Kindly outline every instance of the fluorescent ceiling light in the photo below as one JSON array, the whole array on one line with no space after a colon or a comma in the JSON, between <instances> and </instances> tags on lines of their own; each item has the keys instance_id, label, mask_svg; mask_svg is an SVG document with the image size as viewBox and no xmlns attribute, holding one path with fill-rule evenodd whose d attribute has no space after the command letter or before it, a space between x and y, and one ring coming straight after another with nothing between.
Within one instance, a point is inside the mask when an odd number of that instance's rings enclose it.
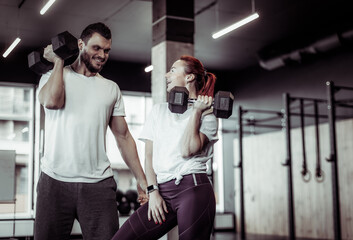
<instances>
[{"instance_id":1,"label":"fluorescent ceiling light","mask_svg":"<svg viewBox=\"0 0 353 240\"><path fill-rule=\"evenodd\" d=\"M51 6L55 1L56 0L49 0L41 10L40 13L42 15L46 14L45 13Z\"/></svg>"},{"instance_id":2,"label":"fluorescent ceiling light","mask_svg":"<svg viewBox=\"0 0 353 240\"><path fill-rule=\"evenodd\" d=\"M10 53L17 45L21 40L21 39L17 37L7 50L4 52L3 57L6 58Z\"/></svg>"},{"instance_id":3,"label":"fluorescent ceiling light","mask_svg":"<svg viewBox=\"0 0 353 240\"><path fill-rule=\"evenodd\" d=\"M153 65L151 65L145 68L145 72L149 72L153 70Z\"/></svg>"},{"instance_id":4,"label":"fluorescent ceiling light","mask_svg":"<svg viewBox=\"0 0 353 240\"><path fill-rule=\"evenodd\" d=\"M251 15L223 29L218 32L213 34L212 37L212 38L216 39L238 28L258 18L259 17L258 13L255 13Z\"/></svg>"}]
</instances>

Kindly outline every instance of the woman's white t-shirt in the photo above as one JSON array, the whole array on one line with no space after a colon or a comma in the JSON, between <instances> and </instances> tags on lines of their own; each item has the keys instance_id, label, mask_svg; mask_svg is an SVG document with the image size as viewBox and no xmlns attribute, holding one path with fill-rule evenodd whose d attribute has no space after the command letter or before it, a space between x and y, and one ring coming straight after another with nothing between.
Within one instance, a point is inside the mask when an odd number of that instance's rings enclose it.
<instances>
[{"instance_id":1,"label":"woman's white t-shirt","mask_svg":"<svg viewBox=\"0 0 353 240\"><path fill-rule=\"evenodd\" d=\"M209 140L208 144L202 150L202 151L189 158L183 158L181 154L181 140L192 112L192 107L189 106L187 110L182 114L172 113L168 107L168 102L154 105L146 121L143 129L140 135L139 139L143 141L148 140L153 141L153 168L157 176L157 183L163 183L176 178L176 184L179 184L184 175L195 173L205 173L207 168L206 162L213 157L213 145L218 139L217 131L218 129L218 119L212 114L202 116L201 121L200 132L206 135Z\"/></svg>"}]
</instances>

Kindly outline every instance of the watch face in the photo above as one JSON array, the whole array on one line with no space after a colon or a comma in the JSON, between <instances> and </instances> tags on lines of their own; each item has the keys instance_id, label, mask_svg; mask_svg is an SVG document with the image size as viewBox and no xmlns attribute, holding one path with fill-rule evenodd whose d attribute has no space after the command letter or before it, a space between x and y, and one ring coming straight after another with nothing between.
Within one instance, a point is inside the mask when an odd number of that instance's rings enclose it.
<instances>
[{"instance_id":1,"label":"watch face","mask_svg":"<svg viewBox=\"0 0 353 240\"><path fill-rule=\"evenodd\" d=\"M154 185L151 185L147 187L147 193L150 193L156 190L158 190L158 186Z\"/></svg>"}]
</instances>

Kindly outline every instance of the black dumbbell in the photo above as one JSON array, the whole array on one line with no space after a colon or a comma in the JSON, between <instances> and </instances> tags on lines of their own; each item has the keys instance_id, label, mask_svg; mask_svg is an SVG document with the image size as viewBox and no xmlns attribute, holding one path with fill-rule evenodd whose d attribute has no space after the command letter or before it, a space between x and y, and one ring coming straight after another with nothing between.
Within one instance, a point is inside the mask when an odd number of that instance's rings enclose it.
<instances>
[{"instance_id":1,"label":"black dumbbell","mask_svg":"<svg viewBox=\"0 0 353 240\"><path fill-rule=\"evenodd\" d=\"M131 210L131 205L125 194L120 190L118 189L116 192L116 196L117 206L118 210L121 215L129 215L129 214Z\"/></svg>"},{"instance_id":2,"label":"black dumbbell","mask_svg":"<svg viewBox=\"0 0 353 240\"><path fill-rule=\"evenodd\" d=\"M66 31L57 35L51 39L51 45L52 43L54 53L56 54L65 61L65 65L71 64L76 58L79 52L77 39L67 31ZM38 74L43 74L53 68L53 64L45 59L44 60L43 53L44 49L39 50L31 52L28 56L28 65L30 69Z\"/></svg>"},{"instance_id":3,"label":"black dumbbell","mask_svg":"<svg viewBox=\"0 0 353 240\"><path fill-rule=\"evenodd\" d=\"M121 190L117 189L116 194L116 201L119 203L121 203L124 196L124 194Z\"/></svg>"},{"instance_id":4,"label":"black dumbbell","mask_svg":"<svg viewBox=\"0 0 353 240\"><path fill-rule=\"evenodd\" d=\"M168 106L171 112L176 113L183 113L186 111L188 103L192 103L197 100L188 98L189 92L185 87L180 87L176 86L170 91L168 99ZM228 118L231 116L232 112L234 97L231 92L220 91L215 94L214 100L212 104L213 108L213 114L218 118Z\"/></svg>"},{"instance_id":5,"label":"black dumbbell","mask_svg":"<svg viewBox=\"0 0 353 240\"><path fill-rule=\"evenodd\" d=\"M125 194L126 199L130 202L133 203L137 203L138 194L136 190L129 189L131 190L127 190L127 192Z\"/></svg>"},{"instance_id":6,"label":"black dumbbell","mask_svg":"<svg viewBox=\"0 0 353 240\"><path fill-rule=\"evenodd\" d=\"M125 195L126 199L130 202L132 206L131 206L135 211L140 207L140 203L138 201L138 194L136 190L131 189L129 190L125 193Z\"/></svg>"},{"instance_id":7,"label":"black dumbbell","mask_svg":"<svg viewBox=\"0 0 353 240\"><path fill-rule=\"evenodd\" d=\"M121 202L118 206L118 210L120 214L124 216L129 215L131 210L131 206L129 202L128 201L125 201Z\"/></svg>"}]
</instances>

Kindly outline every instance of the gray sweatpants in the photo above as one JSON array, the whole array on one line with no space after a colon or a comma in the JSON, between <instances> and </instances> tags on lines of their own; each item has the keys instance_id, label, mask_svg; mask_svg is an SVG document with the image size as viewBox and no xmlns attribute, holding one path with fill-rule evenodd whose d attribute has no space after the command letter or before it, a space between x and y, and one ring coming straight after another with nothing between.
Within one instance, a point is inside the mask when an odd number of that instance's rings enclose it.
<instances>
[{"instance_id":1,"label":"gray sweatpants","mask_svg":"<svg viewBox=\"0 0 353 240\"><path fill-rule=\"evenodd\" d=\"M116 198L116 190L117 186L115 180L111 177L96 183L78 183L64 182L56 180L41 172L37 187L37 200L35 224L34 240L63 240L70 239L70 235L75 218L79 221L82 232L83 238L87 240L95 239L100 240L110 240L119 227Z\"/></svg>"}]
</instances>

